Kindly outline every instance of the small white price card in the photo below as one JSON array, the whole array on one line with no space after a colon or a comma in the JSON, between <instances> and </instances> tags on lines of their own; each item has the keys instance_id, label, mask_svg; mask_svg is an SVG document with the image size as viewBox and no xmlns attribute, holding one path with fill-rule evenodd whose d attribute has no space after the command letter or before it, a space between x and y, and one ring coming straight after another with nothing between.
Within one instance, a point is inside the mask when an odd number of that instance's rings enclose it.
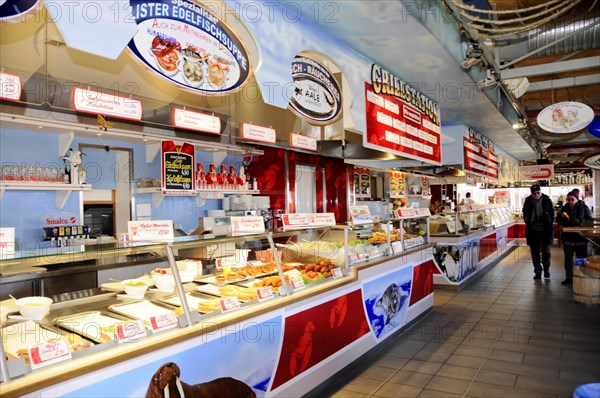
<instances>
[{"instance_id":1,"label":"small white price card","mask_svg":"<svg viewBox=\"0 0 600 398\"><path fill-rule=\"evenodd\" d=\"M294 214L283 214L281 219L283 224L284 228L290 228L305 227L309 225L309 221L307 213L296 213Z\"/></svg>"},{"instance_id":2,"label":"small white price card","mask_svg":"<svg viewBox=\"0 0 600 398\"><path fill-rule=\"evenodd\" d=\"M177 321L174 312L170 311L166 311L166 312L150 317L150 322L153 332L156 332L166 330L177 327Z\"/></svg>"},{"instance_id":3,"label":"small white price card","mask_svg":"<svg viewBox=\"0 0 600 398\"><path fill-rule=\"evenodd\" d=\"M370 210L368 206L361 205L359 206L350 206L351 219L353 224L357 225L361 224L372 223L373 219L371 215Z\"/></svg>"},{"instance_id":4,"label":"small white price card","mask_svg":"<svg viewBox=\"0 0 600 398\"><path fill-rule=\"evenodd\" d=\"M332 278L333 277L334 279L341 278L343 275L342 270L338 267L331 269Z\"/></svg>"},{"instance_id":5,"label":"small white price card","mask_svg":"<svg viewBox=\"0 0 600 398\"><path fill-rule=\"evenodd\" d=\"M224 313L239 309L240 308L240 304L239 300L237 296L231 296L233 297L228 297L221 300L220 301L220 307L222 312Z\"/></svg>"},{"instance_id":6,"label":"small white price card","mask_svg":"<svg viewBox=\"0 0 600 398\"><path fill-rule=\"evenodd\" d=\"M291 269L293 270L287 271L284 273L291 279L297 278L300 277L301 273L301 272L296 269Z\"/></svg>"},{"instance_id":7,"label":"small white price card","mask_svg":"<svg viewBox=\"0 0 600 398\"><path fill-rule=\"evenodd\" d=\"M274 296L273 290L271 286L266 286L256 290L257 296L258 296L258 300L261 301L267 300L273 298Z\"/></svg>"},{"instance_id":8,"label":"small white price card","mask_svg":"<svg viewBox=\"0 0 600 398\"><path fill-rule=\"evenodd\" d=\"M272 128L249 124L250 123L241 123L241 134L243 139L262 142L271 143L276 143L276 130Z\"/></svg>"},{"instance_id":9,"label":"small white price card","mask_svg":"<svg viewBox=\"0 0 600 398\"><path fill-rule=\"evenodd\" d=\"M369 258L373 258L381 256L381 252L380 252L378 247L374 246L371 246L367 248Z\"/></svg>"},{"instance_id":10,"label":"small white price card","mask_svg":"<svg viewBox=\"0 0 600 398\"><path fill-rule=\"evenodd\" d=\"M299 133L292 132L289 137L290 139L290 145L295 148L308 149L308 150L317 151L317 141L315 138L299 134Z\"/></svg>"},{"instance_id":11,"label":"small white price card","mask_svg":"<svg viewBox=\"0 0 600 398\"><path fill-rule=\"evenodd\" d=\"M333 213L308 213L309 223L310 226L336 226L335 214Z\"/></svg>"},{"instance_id":12,"label":"small white price card","mask_svg":"<svg viewBox=\"0 0 600 398\"><path fill-rule=\"evenodd\" d=\"M446 225L449 233L455 233L456 231L455 227L455 223L453 222L447 222Z\"/></svg>"},{"instance_id":13,"label":"small white price card","mask_svg":"<svg viewBox=\"0 0 600 398\"><path fill-rule=\"evenodd\" d=\"M213 134L220 134L221 130L221 121L218 116L210 115L177 108L173 108L172 117L173 123L175 127L210 133Z\"/></svg>"},{"instance_id":14,"label":"small white price card","mask_svg":"<svg viewBox=\"0 0 600 398\"><path fill-rule=\"evenodd\" d=\"M65 338L60 338L59 340L43 343L45 344L38 345L29 349L29 356L32 369L36 369L62 361L71 358L71 353L67 342Z\"/></svg>"},{"instance_id":15,"label":"small white price card","mask_svg":"<svg viewBox=\"0 0 600 398\"><path fill-rule=\"evenodd\" d=\"M398 253L402 252L402 245L401 241L396 241L391 243L392 249L394 253Z\"/></svg>"},{"instance_id":16,"label":"small white price card","mask_svg":"<svg viewBox=\"0 0 600 398\"><path fill-rule=\"evenodd\" d=\"M135 342L140 338L144 338L147 334L146 329L142 320L137 320L117 325L115 331L115 335L118 343Z\"/></svg>"},{"instance_id":17,"label":"small white price card","mask_svg":"<svg viewBox=\"0 0 600 398\"><path fill-rule=\"evenodd\" d=\"M302 278L295 278L291 280L291 283L294 290L296 290L304 288L305 286L304 282Z\"/></svg>"},{"instance_id":18,"label":"small white price card","mask_svg":"<svg viewBox=\"0 0 600 398\"><path fill-rule=\"evenodd\" d=\"M255 233L261 233L265 232L264 220L262 216L248 216L246 217L230 217L231 221L232 231L234 235L242 234Z\"/></svg>"},{"instance_id":19,"label":"small white price card","mask_svg":"<svg viewBox=\"0 0 600 398\"><path fill-rule=\"evenodd\" d=\"M172 220L152 220L148 221L128 221L128 231L129 235L133 241L150 241L159 240L157 241L173 240L174 238L173 225Z\"/></svg>"}]
</instances>

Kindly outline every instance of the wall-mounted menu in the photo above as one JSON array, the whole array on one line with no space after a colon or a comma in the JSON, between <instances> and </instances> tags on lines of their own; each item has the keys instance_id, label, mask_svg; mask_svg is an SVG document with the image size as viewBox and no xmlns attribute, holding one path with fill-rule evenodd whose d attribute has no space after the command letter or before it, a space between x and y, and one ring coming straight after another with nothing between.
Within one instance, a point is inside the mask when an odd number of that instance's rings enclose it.
<instances>
[{"instance_id":1,"label":"wall-mounted menu","mask_svg":"<svg viewBox=\"0 0 600 398\"><path fill-rule=\"evenodd\" d=\"M162 179L162 195L192 196L196 194L195 188L194 159L195 154L194 150L194 146L188 143L177 144L173 141L162 141Z\"/></svg>"},{"instance_id":2,"label":"wall-mounted menu","mask_svg":"<svg viewBox=\"0 0 600 398\"><path fill-rule=\"evenodd\" d=\"M370 176L371 172L370 169L358 167L355 167L353 175L354 191L356 198L370 198L371 194L371 181Z\"/></svg>"},{"instance_id":3,"label":"wall-mounted menu","mask_svg":"<svg viewBox=\"0 0 600 398\"><path fill-rule=\"evenodd\" d=\"M489 140L482 136L471 133L469 137L463 137L464 159L464 170L477 175L494 178L498 179L499 167L498 158L497 158L493 144Z\"/></svg>"}]
</instances>

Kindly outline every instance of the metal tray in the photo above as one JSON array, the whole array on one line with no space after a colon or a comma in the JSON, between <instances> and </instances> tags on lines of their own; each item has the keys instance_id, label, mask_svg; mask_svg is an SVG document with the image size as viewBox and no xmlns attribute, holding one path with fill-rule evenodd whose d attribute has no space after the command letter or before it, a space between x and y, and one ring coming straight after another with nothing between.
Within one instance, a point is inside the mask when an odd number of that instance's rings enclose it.
<instances>
[{"instance_id":1,"label":"metal tray","mask_svg":"<svg viewBox=\"0 0 600 398\"><path fill-rule=\"evenodd\" d=\"M129 318L142 320L148 328L150 325L150 318L152 317L168 311L172 311L173 310L162 305L158 305L148 300L140 300L126 303L109 305L108 309L116 313Z\"/></svg>"},{"instance_id":2,"label":"metal tray","mask_svg":"<svg viewBox=\"0 0 600 398\"><path fill-rule=\"evenodd\" d=\"M104 343L114 340L114 328L116 324L131 321L130 318L114 316L103 311L88 311L55 318L53 322L62 328L71 331L97 343Z\"/></svg>"},{"instance_id":3,"label":"metal tray","mask_svg":"<svg viewBox=\"0 0 600 398\"><path fill-rule=\"evenodd\" d=\"M214 297L200 294L196 294L192 292L186 292L186 298L187 302L190 309L197 309L200 302L205 301L213 300L216 298ZM174 307L181 307L181 300L177 294L163 296L157 300L160 302Z\"/></svg>"}]
</instances>

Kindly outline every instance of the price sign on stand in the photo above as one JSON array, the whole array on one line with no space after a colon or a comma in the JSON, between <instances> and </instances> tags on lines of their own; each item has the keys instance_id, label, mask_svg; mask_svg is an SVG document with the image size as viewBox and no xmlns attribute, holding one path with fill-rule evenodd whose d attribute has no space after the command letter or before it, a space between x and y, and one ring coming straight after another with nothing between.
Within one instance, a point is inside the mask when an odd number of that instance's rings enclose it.
<instances>
[{"instance_id":1,"label":"price sign on stand","mask_svg":"<svg viewBox=\"0 0 600 398\"><path fill-rule=\"evenodd\" d=\"M335 213L308 213L309 224L311 227L326 226L336 226Z\"/></svg>"},{"instance_id":2,"label":"price sign on stand","mask_svg":"<svg viewBox=\"0 0 600 398\"><path fill-rule=\"evenodd\" d=\"M381 256L381 254L378 247L376 246L369 246L367 249L369 258L373 258Z\"/></svg>"},{"instance_id":3,"label":"price sign on stand","mask_svg":"<svg viewBox=\"0 0 600 398\"><path fill-rule=\"evenodd\" d=\"M448 231L448 232L452 234L456 232L455 223L453 222L447 222L446 224Z\"/></svg>"},{"instance_id":4,"label":"price sign on stand","mask_svg":"<svg viewBox=\"0 0 600 398\"><path fill-rule=\"evenodd\" d=\"M230 217L231 221L232 231L234 235L243 234L257 233L261 233L265 232L264 221L263 217L257 216L249 216L245 217Z\"/></svg>"},{"instance_id":5,"label":"price sign on stand","mask_svg":"<svg viewBox=\"0 0 600 398\"><path fill-rule=\"evenodd\" d=\"M137 320L117 325L115 329L115 335L118 343L132 342L136 342L140 338L146 337L147 333L146 329L142 320Z\"/></svg>"},{"instance_id":6,"label":"price sign on stand","mask_svg":"<svg viewBox=\"0 0 600 398\"><path fill-rule=\"evenodd\" d=\"M368 206L361 205L359 206L350 206L350 210L352 222L354 225L373 223L373 219L371 215L370 210Z\"/></svg>"},{"instance_id":7,"label":"price sign on stand","mask_svg":"<svg viewBox=\"0 0 600 398\"><path fill-rule=\"evenodd\" d=\"M341 278L343 275L342 270L338 267L331 269L332 278L333 277L334 279Z\"/></svg>"},{"instance_id":8,"label":"price sign on stand","mask_svg":"<svg viewBox=\"0 0 600 398\"><path fill-rule=\"evenodd\" d=\"M292 286L294 290L296 290L304 288L305 286L304 282L302 278L293 278L291 281Z\"/></svg>"},{"instance_id":9,"label":"price sign on stand","mask_svg":"<svg viewBox=\"0 0 600 398\"><path fill-rule=\"evenodd\" d=\"M293 214L283 214L281 219L283 224L284 228L288 229L293 228L307 227L309 225L309 221L308 214L304 213L297 213Z\"/></svg>"},{"instance_id":10,"label":"price sign on stand","mask_svg":"<svg viewBox=\"0 0 600 398\"><path fill-rule=\"evenodd\" d=\"M393 253L399 253L403 250L401 241L395 241L391 243Z\"/></svg>"},{"instance_id":11,"label":"price sign on stand","mask_svg":"<svg viewBox=\"0 0 600 398\"><path fill-rule=\"evenodd\" d=\"M222 313L226 313L235 310L239 309L241 306L239 300L237 296L231 296L233 297L228 297L219 301Z\"/></svg>"},{"instance_id":12,"label":"price sign on stand","mask_svg":"<svg viewBox=\"0 0 600 398\"><path fill-rule=\"evenodd\" d=\"M161 241L173 241L174 236L172 220L157 220L153 221L128 221L128 233L132 241L152 241L156 240Z\"/></svg>"},{"instance_id":13,"label":"price sign on stand","mask_svg":"<svg viewBox=\"0 0 600 398\"><path fill-rule=\"evenodd\" d=\"M166 330L177 327L177 322L174 311L167 311L158 315L150 317L150 322L153 332L156 332Z\"/></svg>"},{"instance_id":14,"label":"price sign on stand","mask_svg":"<svg viewBox=\"0 0 600 398\"><path fill-rule=\"evenodd\" d=\"M45 343L31 348L29 348L29 356L32 369L36 369L63 361L71 358L71 354L66 338L60 338L59 340Z\"/></svg>"},{"instance_id":15,"label":"price sign on stand","mask_svg":"<svg viewBox=\"0 0 600 398\"><path fill-rule=\"evenodd\" d=\"M256 290L259 302L273 298L274 296L273 290L271 286L266 286Z\"/></svg>"}]
</instances>

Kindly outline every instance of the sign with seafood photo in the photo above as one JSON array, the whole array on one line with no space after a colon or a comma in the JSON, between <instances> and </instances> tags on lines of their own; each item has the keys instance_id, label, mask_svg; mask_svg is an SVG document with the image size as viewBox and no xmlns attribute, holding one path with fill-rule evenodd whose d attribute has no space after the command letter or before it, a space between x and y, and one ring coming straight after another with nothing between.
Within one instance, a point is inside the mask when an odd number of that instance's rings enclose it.
<instances>
[{"instance_id":1,"label":"sign with seafood photo","mask_svg":"<svg viewBox=\"0 0 600 398\"><path fill-rule=\"evenodd\" d=\"M128 45L132 53L155 73L179 85L208 94L237 91L249 78L251 71L251 63L246 49L243 43L231 29L205 7L194 2L185 0L130 0L132 14L138 26L138 31Z\"/></svg>"},{"instance_id":2,"label":"sign with seafood photo","mask_svg":"<svg viewBox=\"0 0 600 398\"><path fill-rule=\"evenodd\" d=\"M298 55L293 60L291 69L294 82L294 91L289 103L289 108L300 117L314 124L329 124L336 120L341 114L342 104L342 99L340 87L331 73L322 65L318 62L305 56Z\"/></svg>"}]
</instances>

